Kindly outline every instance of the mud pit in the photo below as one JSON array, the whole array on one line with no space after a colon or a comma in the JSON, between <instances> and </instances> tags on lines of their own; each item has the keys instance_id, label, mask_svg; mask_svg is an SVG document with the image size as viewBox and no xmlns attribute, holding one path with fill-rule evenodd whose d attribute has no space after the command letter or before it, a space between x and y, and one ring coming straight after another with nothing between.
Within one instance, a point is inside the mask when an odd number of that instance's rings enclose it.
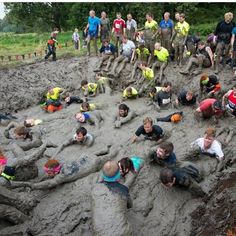
<instances>
[{"instance_id":1,"label":"mud pit","mask_svg":"<svg viewBox=\"0 0 236 236\"><path fill-rule=\"evenodd\" d=\"M200 160L197 164L205 170L205 179L201 184L206 192L210 194L207 199L194 198L186 191L175 188L168 190L161 185L158 177L160 169L157 165L150 166L147 162L129 191L133 200L133 207L127 211L127 217L134 235L177 235L181 236L196 235L226 235L228 229L233 228L236 224L236 184L235 173L236 167L235 163L221 172L216 174L212 168L216 163L215 159ZM58 145L72 136L76 128L76 122L72 117L79 109L79 105L73 104L67 108L53 114L44 114L36 104L42 93L48 85L57 86L67 89L73 94L80 94L78 88L82 79L93 80L94 76L93 70L96 66L98 59L83 57L44 63L44 62L18 68L0 71L1 84L0 89L0 111L18 111L16 115L22 120L26 117L38 118L55 117L55 121L32 129L40 129L43 134L43 141L49 140ZM65 184L51 190L30 192L40 201L30 214L30 220L21 225L12 226L9 222L0 222L0 235L93 235L92 220L92 207L91 194L92 188L97 179L98 173L91 173L89 176L71 183ZM121 145L120 151L116 158L118 160L125 156L138 155L145 158L145 154L154 143L148 141L131 144L129 139L141 123L145 116L150 116L154 119L169 114L175 110L163 110L159 113L146 106L146 98L125 102L131 109L141 113L146 112L123 126L119 130L112 128L111 114L116 112L122 89L131 73L131 66L128 65L116 84L116 89L111 96L102 94L90 100L103 105L103 112L105 119L100 129L93 126L85 125L89 132L95 135L95 144L89 149L73 146L68 147L55 158L61 161L73 161L82 153L93 153L97 150L107 145ZM190 143L203 135L205 129L210 123L197 123L193 118L193 110L189 108L181 108L184 112L184 120L176 125L168 123L158 123L164 130L172 132L169 140L174 143L177 158L181 160ZM190 88L196 91L199 76L189 80L178 73L178 69L174 69L171 64L165 72L166 78L174 84L174 92L182 88ZM232 71L226 70L220 73L220 77L224 90L230 89L231 83ZM224 151L232 158L236 155L235 137ZM235 120L228 118L219 123L216 128L226 125L235 126ZM39 177L43 176L42 167L47 158L42 158L37 163L39 170ZM1 143L4 143L3 132L4 128L0 127ZM67 119L56 119L63 114L67 114ZM46 154L53 155L53 150L48 150ZM118 231L116 235L120 235Z\"/></svg>"}]
</instances>

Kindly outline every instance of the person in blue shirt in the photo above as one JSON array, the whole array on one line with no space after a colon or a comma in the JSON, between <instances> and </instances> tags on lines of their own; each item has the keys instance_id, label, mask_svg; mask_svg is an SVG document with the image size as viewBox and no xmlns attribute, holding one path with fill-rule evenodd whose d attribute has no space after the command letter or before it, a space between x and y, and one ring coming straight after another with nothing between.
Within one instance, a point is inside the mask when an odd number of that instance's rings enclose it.
<instances>
[{"instance_id":1,"label":"person in blue shirt","mask_svg":"<svg viewBox=\"0 0 236 236\"><path fill-rule=\"evenodd\" d=\"M99 18L95 16L95 12L96 11L92 10L89 12L88 23L85 29L85 34L86 32L88 33L87 42L87 55L90 56L90 43L92 39L94 42L94 46L96 54L97 56L98 54L97 39L100 35L101 25L100 20Z\"/></svg>"},{"instance_id":2,"label":"person in blue shirt","mask_svg":"<svg viewBox=\"0 0 236 236\"><path fill-rule=\"evenodd\" d=\"M170 14L169 12L165 12L164 15L164 19L162 20L161 21L159 25L160 29L161 41L161 45L165 48L170 52L171 47L171 43L170 43L174 27L174 23L173 22L170 18Z\"/></svg>"},{"instance_id":3,"label":"person in blue shirt","mask_svg":"<svg viewBox=\"0 0 236 236\"><path fill-rule=\"evenodd\" d=\"M234 76L236 79L236 37L235 39L236 33L236 27L234 27L232 31L231 43L231 47L233 58L233 62L232 64L234 72Z\"/></svg>"},{"instance_id":4,"label":"person in blue shirt","mask_svg":"<svg viewBox=\"0 0 236 236\"><path fill-rule=\"evenodd\" d=\"M151 161L151 162L155 162L159 165L169 167L174 167L176 164L176 156L174 152L173 153L174 147L173 143L165 141L166 142L162 142L157 148L149 150L148 157Z\"/></svg>"},{"instance_id":5,"label":"person in blue shirt","mask_svg":"<svg viewBox=\"0 0 236 236\"><path fill-rule=\"evenodd\" d=\"M116 48L115 47L112 43L110 43L108 39L104 39L103 42L102 46L99 51L102 57L97 68L94 69L94 72L100 71L101 68L104 61L108 60L106 68L103 70L107 72L108 71L111 64L115 57Z\"/></svg>"}]
</instances>

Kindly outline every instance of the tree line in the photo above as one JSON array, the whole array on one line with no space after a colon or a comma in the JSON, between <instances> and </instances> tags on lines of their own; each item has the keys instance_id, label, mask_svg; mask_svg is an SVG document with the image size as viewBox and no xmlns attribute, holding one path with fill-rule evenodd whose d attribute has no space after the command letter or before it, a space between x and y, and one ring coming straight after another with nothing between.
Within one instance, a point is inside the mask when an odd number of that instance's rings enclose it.
<instances>
[{"instance_id":1,"label":"tree line","mask_svg":"<svg viewBox=\"0 0 236 236\"><path fill-rule=\"evenodd\" d=\"M208 23L216 23L223 18L225 12L231 11L232 13L236 8L236 3L179 3L126 3L92 3L94 2L86 3L80 3L38 2L36 3L32 2L24 3L4 3L7 13L4 19L0 21L0 31L14 31L19 33L28 32L44 32L51 31L54 26L64 31L71 31L76 27L81 30L86 26L89 10L94 9L99 18L102 11L108 12L107 13L112 22L115 18L117 12L121 12L123 19L126 19L126 14L131 13L139 25L143 25L145 21L145 16L147 12L151 12L156 20L160 21L165 11L170 12L173 19L175 12L181 12L185 13L187 22L193 25Z\"/></svg>"}]
</instances>

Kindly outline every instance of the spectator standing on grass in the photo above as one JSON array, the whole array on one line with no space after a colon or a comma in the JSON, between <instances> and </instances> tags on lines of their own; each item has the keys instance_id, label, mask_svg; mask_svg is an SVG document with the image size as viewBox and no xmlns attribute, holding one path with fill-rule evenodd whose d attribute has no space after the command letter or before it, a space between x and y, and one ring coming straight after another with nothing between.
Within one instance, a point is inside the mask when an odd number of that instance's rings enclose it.
<instances>
[{"instance_id":1,"label":"spectator standing on grass","mask_svg":"<svg viewBox=\"0 0 236 236\"><path fill-rule=\"evenodd\" d=\"M72 36L73 44L74 42L74 47L76 50L80 50L80 37L78 31L78 30L76 27Z\"/></svg>"}]
</instances>

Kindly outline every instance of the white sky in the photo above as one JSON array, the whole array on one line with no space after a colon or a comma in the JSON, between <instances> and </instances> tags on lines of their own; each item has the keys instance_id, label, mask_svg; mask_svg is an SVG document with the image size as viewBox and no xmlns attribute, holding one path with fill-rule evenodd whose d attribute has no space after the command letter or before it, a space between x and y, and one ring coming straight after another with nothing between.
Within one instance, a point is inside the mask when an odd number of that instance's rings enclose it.
<instances>
[{"instance_id":1,"label":"white sky","mask_svg":"<svg viewBox=\"0 0 236 236\"><path fill-rule=\"evenodd\" d=\"M5 15L4 10L4 6L3 2L0 2L0 19L3 19Z\"/></svg>"}]
</instances>

